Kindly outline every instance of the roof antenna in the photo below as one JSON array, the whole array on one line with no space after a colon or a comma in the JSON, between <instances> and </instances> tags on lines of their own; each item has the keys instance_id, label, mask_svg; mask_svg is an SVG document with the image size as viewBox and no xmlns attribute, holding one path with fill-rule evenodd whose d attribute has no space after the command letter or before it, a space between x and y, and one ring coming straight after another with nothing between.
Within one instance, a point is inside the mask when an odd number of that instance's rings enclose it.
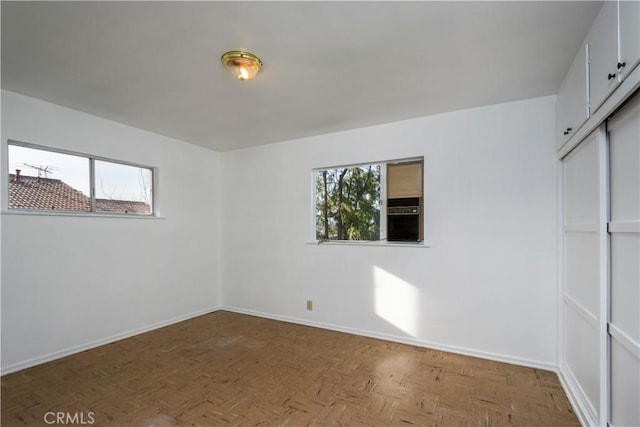
<instances>
[{"instance_id":1,"label":"roof antenna","mask_svg":"<svg viewBox=\"0 0 640 427\"><path fill-rule=\"evenodd\" d=\"M32 168L38 171L38 179L40 179L43 173L45 178L48 178L48 174L54 173L50 170L49 166L45 166L39 165L41 166L36 166L25 163L23 164L26 166Z\"/></svg>"}]
</instances>

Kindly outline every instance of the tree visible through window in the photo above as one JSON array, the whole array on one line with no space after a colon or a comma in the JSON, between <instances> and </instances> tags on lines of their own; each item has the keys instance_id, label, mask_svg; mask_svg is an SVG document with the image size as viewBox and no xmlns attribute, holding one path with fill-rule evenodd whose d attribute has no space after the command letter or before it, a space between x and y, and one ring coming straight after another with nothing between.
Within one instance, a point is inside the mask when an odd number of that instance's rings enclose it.
<instances>
[{"instance_id":1,"label":"tree visible through window","mask_svg":"<svg viewBox=\"0 0 640 427\"><path fill-rule=\"evenodd\" d=\"M377 164L365 165L316 171L316 239L320 241L335 240L380 240L381 199L381 166Z\"/></svg>"}]
</instances>

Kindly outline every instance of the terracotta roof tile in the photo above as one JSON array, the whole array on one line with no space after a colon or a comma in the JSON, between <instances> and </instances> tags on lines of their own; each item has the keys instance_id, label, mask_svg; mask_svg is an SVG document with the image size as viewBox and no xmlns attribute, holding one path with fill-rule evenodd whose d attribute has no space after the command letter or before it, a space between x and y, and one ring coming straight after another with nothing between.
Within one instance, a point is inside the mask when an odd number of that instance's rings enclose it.
<instances>
[{"instance_id":1,"label":"terracotta roof tile","mask_svg":"<svg viewBox=\"0 0 640 427\"><path fill-rule=\"evenodd\" d=\"M42 178L20 175L17 181L15 174L9 174L9 207L15 209L73 211L90 212L90 198L59 179ZM120 200L96 199L96 211L101 212L151 214L150 206L143 202Z\"/></svg>"},{"instance_id":2,"label":"terracotta roof tile","mask_svg":"<svg viewBox=\"0 0 640 427\"><path fill-rule=\"evenodd\" d=\"M81 192L58 179L42 178L20 175L19 179L16 183L15 175L9 173L9 208L44 210L83 211L89 211L90 207L89 198Z\"/></svg>"},{"instance_id":3,"label":"terracotta roof tile","mask_svg":"<svg viewBox=\"0 0 640 427\"><path fill-rule=\"evenodd\" d=\"M150 214L150 206L143 202L119 200L101 199L96 199L96 210L99 212L114 212L127 213L146 214Z\"/></svg>"}]
</instances>

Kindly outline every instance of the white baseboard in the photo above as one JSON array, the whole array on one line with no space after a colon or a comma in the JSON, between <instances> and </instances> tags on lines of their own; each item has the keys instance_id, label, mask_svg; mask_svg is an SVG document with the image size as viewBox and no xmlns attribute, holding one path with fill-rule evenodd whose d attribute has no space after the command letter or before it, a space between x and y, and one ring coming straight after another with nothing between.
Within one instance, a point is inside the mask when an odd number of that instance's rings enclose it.
<instances>
[{"instance_id":1,"label":"white baseboard","mask_svg":"<svg viewBox=\"0 0 640 427\"><path fill-rule=\"evenodd\" d=\"M192 318L218 311L221 307L214 307L200 310L149 325L131 330L93 341L54 352L45 355L32 358L6 366L3 366L0 371L1 375L8 374L64 357L70 355L124 339L146 332L157 329Z\"/></svg>"},{"instance_id":2,"label":"white baseboard","mask_svg":"<svg viewBox=\"0 0 640 427\"><path fill-rule=\"evenodd\" d=\"M400 336L353 328L296 318L223 305L219 309L228 311L292 323L363 336L420 347L486 359L523 366L557 372L557 366L549 364L513 356L499 354L475 350L467 348L447 345Z\"/></svg>"},{"instance_id":3,"label":"white baseboard","mask_svg":"<svg viewBox=\"0 0 640 427\"><path fill-rule=\"evenodd\" d=\"M598 421L595 409L588 400L582 388L579 384L571 370L565 365L562 362L557 372L562 386L582 426L589 427L598 426Z\"/></svg>"}]
</instances>

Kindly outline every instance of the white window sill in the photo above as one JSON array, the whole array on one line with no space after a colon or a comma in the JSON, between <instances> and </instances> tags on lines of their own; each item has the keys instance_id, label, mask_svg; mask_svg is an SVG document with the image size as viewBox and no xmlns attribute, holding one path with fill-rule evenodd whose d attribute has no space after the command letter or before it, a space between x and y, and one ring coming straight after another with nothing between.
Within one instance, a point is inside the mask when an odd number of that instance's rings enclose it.
<instances>
[{"instance_id":1,"label":"white window sill","mask_svg":"<svg viewBox=\"0 0 640 427\"><path fill-rule=\"evenodd\" d=\"M137 219L154 220L165 219L162 217L151 215L129 214L106 213L88 212L74 212L34 210L15 210L3 210L0 214L5 215L32 216L51 216L72 217L95 218L118 218Z\"/></svg>"},{"instance_id":2,"label":"white window sill","mask_svg":"<svg viewBox=\"0 0 640 427\"><path fill-rule=\"evenodd\" d=\"M399 242L377 241L339 241L333 240L331 241L307 241L306 244L308 245L325 246L325 245L332 246L365 246L388 247L419 248L425 249L431 247L430 245L424 242Z\"/></svg>"}]
</instances>

